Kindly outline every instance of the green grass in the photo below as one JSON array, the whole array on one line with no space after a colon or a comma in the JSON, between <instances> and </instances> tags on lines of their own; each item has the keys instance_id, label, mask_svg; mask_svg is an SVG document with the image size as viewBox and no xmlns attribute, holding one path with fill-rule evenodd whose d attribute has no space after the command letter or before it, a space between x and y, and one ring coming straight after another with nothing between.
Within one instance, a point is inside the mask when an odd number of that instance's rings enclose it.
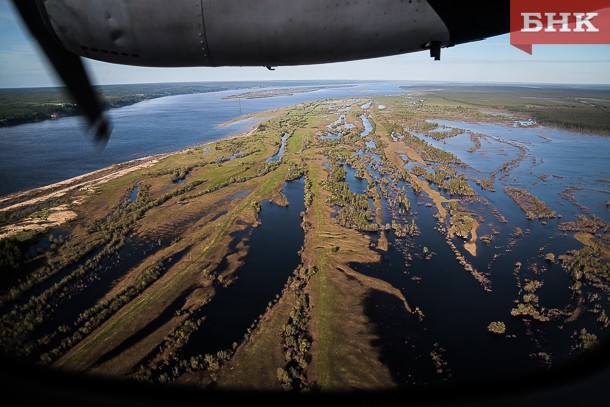
<instances>
[{"instance_id":1,"label":"green grass","mask_svg":"<svg viewBox=\"0 0 610 407\"><path fill-rule=\"evenodd\" d=\"M530 117L540 124L571 130L583 131L610 136L610 88L605 86L588 87L584 86L575 87L561 86L522 87L516 86L474 86L468 89L462 87L450 85L440 91L419 90L430 105L448 108L454 108L459 107L481 109L498 109L518 115Z\"/></svg>"}]
</instances>

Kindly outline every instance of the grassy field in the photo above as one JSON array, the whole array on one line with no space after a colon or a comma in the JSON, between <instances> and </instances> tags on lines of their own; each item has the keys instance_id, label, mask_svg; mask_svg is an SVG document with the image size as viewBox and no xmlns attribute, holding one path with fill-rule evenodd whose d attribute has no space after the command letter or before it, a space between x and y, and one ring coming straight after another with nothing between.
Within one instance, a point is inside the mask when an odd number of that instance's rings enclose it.
<instances>
[{"instance_id":1,"label":"grassy field","mask_svg":"<svg viewBox=\"0 0 610 407\"><path fill-rule=\"evenodd\" d=\"M448 85L439 90L430 91L426 89L421 89L421 95L429 99L429 102L439 106L454 107L471 107L478 109L502 111L530 118L541 124L571 130L583 131L610 136L610 89L606 86L577 87L567 86L471 86L466 87Z\"/></svg>"}]
</instances>

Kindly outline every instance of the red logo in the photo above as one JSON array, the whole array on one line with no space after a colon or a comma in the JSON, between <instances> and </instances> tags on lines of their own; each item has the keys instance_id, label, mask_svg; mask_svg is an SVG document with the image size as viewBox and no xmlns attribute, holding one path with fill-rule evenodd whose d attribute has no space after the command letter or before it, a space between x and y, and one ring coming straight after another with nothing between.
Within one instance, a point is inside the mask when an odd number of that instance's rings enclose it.
<instances>
[{"instance_id":1,"label":"red logo","mask_svg":"<svg viewBox=\"0 0 610 407\"><path fill-rule=\"evenodd\" d=\"M610 44L610 0L511 0L511 28L510 41L512 45L532 55L532 44Z\"/></svg>"}]
</instances>

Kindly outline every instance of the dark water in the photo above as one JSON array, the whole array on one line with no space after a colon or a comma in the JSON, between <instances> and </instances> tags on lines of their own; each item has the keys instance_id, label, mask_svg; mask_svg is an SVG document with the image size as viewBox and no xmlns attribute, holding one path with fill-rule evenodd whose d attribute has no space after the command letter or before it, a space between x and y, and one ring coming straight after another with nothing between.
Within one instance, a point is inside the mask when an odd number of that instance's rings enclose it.
<instances>
[{"instance_id":1,"label":"dark water","mask_svg":"<svg viewBox=\"0 0 610 407\"><path fill-rule=\"evenodd\" d=\"M533 321L530 326L509 314L518 295L517 281L513 273L515 262L520 260L527 264L537 258L538 247L552 234L541 225L535 228L510 251L495 248L506 243L500 238L491 246L479 244L477 257L465 255L476 269L489 275L493 291L488 292L457 262L443 235L435 229L434 208L417 204L426 202L427 198L419 198L409 191L408 196L417 213L416 220L421 232L419 236L398 240L389 232L389 250L382 253L382 264L354 264L354 268L360 272L388 282L403 292L412 308L417 307L425 314L423 320L406 312L401 302L394 297L374 290L365 301L366 312L374 323L380 339L376 344L381 349L381 359L389 366L396 381L401 384L435 383L446 380L459 381L479 380L483 378L506 378L543 369L542 363L529 354L540 351L548 352L557 364L570 358L571 332L586 326L590 331L598 329L594 321L580 320L563 330L557 328L562 322L543 324ZM543 279L545 284L538 292L540 303L547 307L563 307L571 300L570 280L558 265L553 265L541 277L525 270L521 274L530 278ZM548 246L560 253L579 245L574 240L554 239ZM492 334L486 330L491 321L502 321L506 323L508 336ZM447 364L441 373L437 372L431 357L431 352L439 353ZM425 246L434 254L428 260L422 255ZM496 253L504 254L492 261ZM461 247L459 239L455 239L456 246Z\"/></svg>"},{"instance_id":2,"label":"dark water","mask_svg":"<svg viewBox=\"0 0 610 407\"><path fill-rule=\"evenodd\" d=\"M237 280L230 286L218 292L213 301L203 309L205 319L199 330L192 336L183 351L188 355L194 355L211 353L230 348L233 342L240 342L248 328L258 316L264 313L269 302L274 300L276 294L280 294L288 278L300 263L299 251L303 245L304 233L301 227L301 213L304 209L304 178L286 183L283 192L290 204L284 207L276 205L267 201L263 203L260 215L261 224L253 231L248 242L249 251L244 260L244 264L236 273Z\"/></svg>"},{"instance_id":3,"label":"dark water","mask_svg":"<svg viewBox=\"0 0 610 407\"><path fill-rule=\"evenodd\" d=\"M136 183L130 192L128 199L129 201L134 202L137 198L139 191L139 185L140 184Z\"/></svg>"},{"instance_id":4,"label":"dark water","mask_svg":"<svg viewBox=\"0 0 610 407\"><path fill-rule=\"evenodd\" d=\"M566 323L563 318L544 323L511 316L510 312L519 298L519 286L530 280L541 280L545 284L535 292L544 308L574 309L575 301L569 288L572 280L559 265L545 263L544 253L562 254L569 250L582 248L582 244L558 231L558 224L579 214L582 210L558 194L568 186L587 193L586 205L597 215L607 220L608 214L603 204L608 198L608 178L610 174L608 155L610 139L567 132L546 128L515 128L437 120L440 124L497 137L481 138L481 149L472 153L466 151L474 146L468 133L438 141L422 136L430 144L454 154L471 167L465 171L481 175L489 174L505 162L515 159L525 150L525 157L508 177L499 177L496 183L497 192L475 190L490 202L468 202L465 207L484 219L479 229L479 235L494 235L490 244L478 241L476 257L467 252L459 238L452 239L458 250L473 267L489 279L492 291L488 292L457 261L443 234L436 229L435 209L425 195L417 197L409 187L407 193L421 234L401 240L388 233L389 250L382 253L382 264L355 264L354 268L363 273L386 281L402 291L411 306L420 308L424 315L423 319L407 313L399 299L373 290L365 301L366 312L375 325L380 340L375 343L381 351L381 359L389 366L396 381L401 384L435 383L446 380L458 382L494 378L514 377L544 369L546 364L533 353L544 352L550 355L553 365L558 365L576 356L571 349L575 344L573 333L584 328L601 338L608 337L595 320L595 314L586 313L573 322ZM501 190L506 185L525 187L565 217L544 222L527 220L522 210ZM491 321L504 321L507 328L505 336L486 331ZM433 352L447 363L438 373L432 357ZM495 207L507 218L507 223L500 222L491 213ZM516 240L511 236L517 226L525 232ZM385 219L390 207L385 198L381 201ZM514 274L516 262L523 263L521 272ZM433 253L431 259L424 256L425 247ZM539 175L544 173L553 174L543 180ZM369 168L375 179L381 176ZM502 141L505 137L511 144Z\"/></svg>"},{"instance_id":5,"label":"dark water","mask_svg":"<svg viewBox=\"0 0 610 407\"><path fill-rule=\"evenodd\" d=\"M325 134L321 139L339 140L344 133L350 129L355 128L353 124L347 122L346 116L342 113L337 120L326 126L330 131ZM339 109L339 113L349 111L351 107L347 106L349 107Z\"/></svg>"},{"instance_id":6,"label":"dark water","mask_svg":"<svg viewBox=\"0 0 610 407\"><path fill-rule=\"evenodd\" d=\"M366 192L368 188L368 181L365 179L356 177L357 170L349 165L345 165L344 167L346 171L346 181L351 191L356 194L362 194Z\"/></svg>"},{"instance_id":7,"label":"dark water","mask_svg":"<svg viewBox=\"0 0 610 407\"><path fill-rule=\"evenodd\" d=\"M46 185L112 165L150 154L170 152L216 140L251 128L257 123L251 119L220 127L219 125L250 113L259 112L312 100L373 94L399 94L404 93L399 82L376 82L368 83L357 82L338 88L330 88L287 96L250 99L223 99L227 96L243 93L243 90L172 96L149 100L126 107L110 110L109 114L113 124L113 133L107 146L101 151L87 138L84 121L78 116L0 129L0 196L15 192Z\"/></svg>"}]
</instances>

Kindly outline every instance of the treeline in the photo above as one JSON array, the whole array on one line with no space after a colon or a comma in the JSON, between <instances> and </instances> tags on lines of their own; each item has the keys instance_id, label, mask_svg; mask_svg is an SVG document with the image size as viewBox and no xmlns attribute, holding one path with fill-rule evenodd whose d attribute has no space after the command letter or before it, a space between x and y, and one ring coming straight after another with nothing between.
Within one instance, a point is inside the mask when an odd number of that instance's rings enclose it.
<instances>
[{"instance_id":1,"label":"treeline","mask_svg":"<svg viewBox=\"0 0 610 407\"><path fill-rule=\"evenodd\" d=\"M47 104L37 103L27 106L20 106L16 105L8 106L4 106L0 111L0 127L5 127L14 126L27 123L32 123L69 116L80 115L80 110L79 106L73 103L66 102L64 103Z\"/></svg>"},{"instance_id":2,"label":"treeline","mask_svg":"<svg viewBox=\"0 0 610 407\"><path fill-rule=\"evenodd\" d=\"M610 135L610 116L605 108L595 107L586 107L582 105L577 106L563 107L557 106L536 108L536 106L526 107L521 107L514 109L508 109L523 113L534 118L537 122L545 125L552 126L567 130L605 135Z\"/></svg>"},{"instance_id":3,"label":"treeline","mask_svg":"<svg viewBox=\"0 0 610 407\"><path fill-rule=\"evenodd\" d=\"M300 267L296 272L290 284L297 299L296 303L291 312L288 321L284 326L280 334L285 355L285 365L277 368L276 375L284 390L289 391L297 391L307 389L310 385L307 376L306 369L311 360L311 356L309 353L313 340L307 329L307 325L310 319L310 299L305 289L310 278L318 272L316 266L309 268Z\"/></svg>"},{"instance_id":4,"label":"treeline","mask_svg":"<svg viewBox=\"0 0 610 407\"><path fill-rule=\"evenodd\" d=\"M124 245L127 235L137 220L149 205L148 198L148 188L145 183L139 187L138 196L134 202L125 199L105 218L96 220L88 229L88 233L94 237L87 243L70 241L55 259L49 259L48 266L29 276L9 291L9 299L16 299L35 285L43 283L65 269L64 275L39 294L31 297L25 302L15 305L10 312L0 316L0 347L5 351L28 357L40 344L47 343L61 332L53 332L36 340L30 336L53 309L60 303L68 299L75 293L85 289L88 281L94 280L102 261L107 257L117 252ZM70 271L70 266L81 262L81 264ZM88 255L87 261L82 259Z\"/></svg>"},{"instance_id":5,"label":"treeline","mask_svg":"<svg viewBox=\"0 0 610 407\"><path fill-rule=\"evenodd\" d=\"M606 236L610 234L610 225L594 214L589 215L579 214L576 221L562 222L559 225L559 230L564 231L589 233L593 235L598 234Z\"/></svg>"},{"instance_id":6,"label":"treeline","mask_svg":"<svg viewBox=\"0 0 610 407\"><path fill-rule=\"evenodd\" d=\"M216 381L219 371L225 362L229 361L239 346L239 342L233 342L230 347L213 353L186 355L182 351L183 347L187 344L192 334L198 330L205 321L205 307L201 307L196 310L165 338L161 344L143 360L136 370L134 378L139 381L154 383L167 383L172 382L183 375L198 372L204 372L212 383ZM265 311L258 316L244 332L242 343L248 341L265 314L279 301L281 295L277 294L268 303ZM296 285L301 286L303 282L303 276L309 278L314 271L305 271L305 275L300 268L295 271L295 276L289 277L282 290L282 294Z\"/></svg>"},{"instance_id":7,"label":"treeline","mask_svg":"<svg viewBox=\"0 0 610 407\"><path fill-rule=\"evenodd\" d=\"M386 223L384 229L387 231L392 230L396 238L401 238L418 235L420 231L416 224L414 216L409 222L404 215L411 213L411 203L407 195L407 192L404 186L399 187L399 177L394 173L389 176L387 187L385 183L380 183L381 194L387 201L388 206L392 219L391 223Z\"/></svg>"},{"instance_id":8,"label":"treeline","mask_svg":"<svg viewBox=\"0 0 610 407\"><path fill-rule=\"evenodd\" d=\"M593 312L599 314L596 320L606 329L610 324L610 320L607 315L602 304L607 301L601 293L610 296L610 263L605 252L610 244L610 225L594 215L587 216L582 214L573 222L562 222L559 226L559 230L587 234L591 236L587 246L579 250L570 250L558 257L559 263L572 279L571 289L582 297L584 289L588 289L587 300L591 305L589 309Z\"/></svg>"},{"instance_id":9,"label":"treeline","mask_svg":"<svg viewBox=\"0 0 610 407\"><path fill-rule=\"evenodd\" d=\"M180 355L180 350L189 340L193 333L197 331L205 320L204 316L190 315L171 332L165 337L163 341L142 363L138 368L134 378L139 381L153 383L168 383L173 381L183 374L209 369L215 371L220 368L222 362L228 360L237 346L237 343L232 350L221 350L214 354L196 355L189 358L182 358Z\"/></svg>"},{"instance_id":10,"label":"treeline","mask_svg":"<svg viewBox=\"0 0 610 407\"><path fill-rule=\"evenodd\" d=\"M468 239L470 235L474 221L473 217L469 214L465 212L460 211L456 211L451 213L449 231L462 239Z\"/></svg>"},{"instance_id":11,"label":"treeline","mask_svg":"<svg viewBox=\"0 0 610 407\"><path fill-rule=\"evenodd\" d=\"M36 340L30 336L44 320L46 315L77 292L81 292L95 279L103 260L119 251L123 246L128 235L137 222L148 210L161 205L172 198L183 194L199 186L204 181L195 181L153 200L148 193L149 188L148 184L140 184L136 201L124 200L105 218L95 220L87 231L92 236L88 243L70 241L70 245L65 245L54 262L49 261L49 267L42 268L41 272L30 275L27 280L12 288L8 295L13 299L20 296L36 284L42 283L62 270L67 270L61 278L38 295L30 297L26 302L15 305L12 310L0 317L0 348L6 353L28 356L41 344L48 343L61 332L51 332ZM70 264L82 263L73 270L69 269ZM81 260L88 255L88 260Z\"/></svg>"},{"instance_id":12,"label":"treeline","mask_svg":"<svg viewBox=\"0 0 610 407\"><path fill-rule=\"evenodd\" d=\"M588 246L578 250L571 250L564 254L559 256L559 261L562 267L569 273L573 280L572 290L580 291L583 284L585 283L602 290L610 295L610 264L603 255L599 247L592 246Z\"/></svg>"},{"instance_id":13,"label":"treeline","mask_svg":"<svg viewBox=\"0 0 610 407\"><path fill-rule=\"evenodd\" d=\"M540 322L545 322L549 321L556 316L561 316L561 313L556 310L549 310L555 312L548 312L545 308L540 306L539 301L539 297L535 293L543 284L543 282L538 280L526 280L526 283L523 287L524 294L521 302L518 301L515 308L511 309L511 316L519 316L528 317Z\"/></svg>"},{"instance_id":14,"label":"treeline","mask_svg":"<svg viewBox=\"0 0 610 407\"><path fill-rule=\"evenodd\" d=\"M303 162L300 162L296 163L291 161L288 166L288 173L286 176L286 181L291 181L296 180L300 178L305 175L306 175L306 171L305 166Z\"/></svg>"},{"instance_id":15,"label":"treeline","mask_svg":"<svg viewBox=\"0 0 610 407\"><path fill-rule=\"evenodd\" d=\"M88 309L80 314L77 320L72 327L63 326L61 330L66 337L62 340L59 345L48 352L44 353L40 358L40 362L44 364L49 365L59 358L124 306L139 295L154 282L164 273L165 269L161 261L145 270L134 284L123 289L111 298ZM72 332L71 336L66 335Z\"/></svg>"},{"instance_id":16,"label":"treeline","mask_svg":"<svg viewBox=\"0 0 610 407\"><path fill-rule=\"evenodd\" d=\"M171 168L164 170L160 170L153 173L151 175L155 176L172 175L171 181L175 183L185 180L186 178L194 168L203 166L206 164L196 164L191 166L183 167L177 167Z\"/></svg>"},{"instance_id":17,"label":"treeline","mask_svg":"<svg viewBox=\"0 0 610 407\"><path fill-rule=\"evenodd\" d=\"M555 218L557 217L556 213L549 208L546 204L524 189L508 187L504 187L504 192L514 200L525 213L528 220L551 218Z\"/></svg>"},{"instance_id":18,"label":"treeline","mask_svg":"<svg viewBox=\"0 0 610 407\"><path fill-rule=\"evenodd\" d=\"M313 184L311 177L307 176L305 180L304 193L304 205L306 209L310 207L313 202L315 195L312 190Z\"/></svg>"},{"instance_id":19,"label":"treeline","mask_svg":"<svg viewBox=\"0 0 610 407\"><path fill-rule=\"evenodd\" d=\"M202 191L179 198L180 203L181 202L192 199L205 195L206 195L219 190L233 184L246 182L257 177L258 176L241 176L243 177L234 176L225 181L207 188Z\"/></svg>"},{"instance_id":20,"label":"treeline","mask_svg":"<svg viewBox=\"0 0 610 407\"><path fill-rule=\"evenodd\" d=\"M12 126L19 124L35 122L61 117L81 114L80 108L63 88L30 88L26 89L0 89L0 127ZM194 83L160 84L114 85L96 86L95 90L99 94L105 109L122 107L134 104L145 100L174 95L202 93L245 88L255 86L256 83L227 83L205 84Z\"/></svg>"}]
</instances>

